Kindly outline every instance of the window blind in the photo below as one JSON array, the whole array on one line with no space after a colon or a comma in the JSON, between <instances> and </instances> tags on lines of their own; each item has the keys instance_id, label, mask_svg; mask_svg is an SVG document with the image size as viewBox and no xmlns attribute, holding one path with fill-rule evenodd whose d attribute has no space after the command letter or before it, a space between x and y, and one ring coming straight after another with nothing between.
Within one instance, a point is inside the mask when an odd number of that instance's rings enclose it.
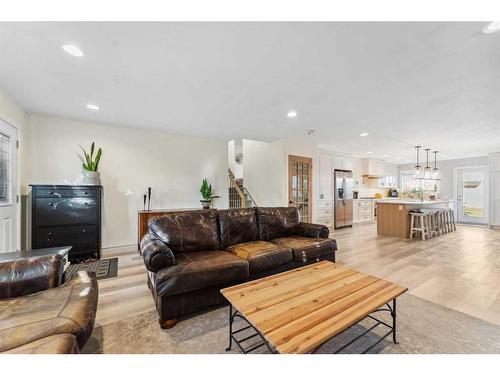
<instances>
[{"instance_id":1,"label":"window blind","mask_svg":"<svg viewBox=\"0 0 500 375\"><path fill-rule=\"evenodd\" d=\"M10 151L11 153L10 137L1 133L0 134L0 203L10 203Z\"/></svg>"}]
</instances>

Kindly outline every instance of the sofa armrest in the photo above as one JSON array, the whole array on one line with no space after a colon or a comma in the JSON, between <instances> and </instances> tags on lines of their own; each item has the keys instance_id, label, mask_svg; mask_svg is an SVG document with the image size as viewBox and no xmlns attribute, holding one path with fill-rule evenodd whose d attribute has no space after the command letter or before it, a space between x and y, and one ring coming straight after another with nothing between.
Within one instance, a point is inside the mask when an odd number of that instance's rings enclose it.
<instances>
[{"instance_id":1,"label":"sofa armrest","mask_svg":"<svg viewBox=\"0 0 500 375\"><path fill-rule=\"evenodd\" d=\"M297 235L299 236L315 238L328 238L329 236L329 228L324 225L301 222L300 222L297 229Z\"/></svg>"},{"instance_id":2,"label":"sofa armrest","mask_svg":"<svg viewBox=\"0 0 500 375\"><path fill-rule=\"evenodd\" d=\"M11 260L0 263L0 298L8 298L17 297L38 292L59 286L61 284L64 265L63 258L59 253L54 255L36 256Z\"/></svg>"},{"instance_id":3,"label":"sofa armrest","mask_svg":"<svg viewBox=\"0 0 500 375\"><path fill-rule=\"evenodd\" d=\"M152 272L157 272L162 269L176 264L175 257L171 249L166 244L151 233L146 233L143 237L140 244L141 250L143 257L144 262L147 269Z\"/></svg>"}]
</instances>

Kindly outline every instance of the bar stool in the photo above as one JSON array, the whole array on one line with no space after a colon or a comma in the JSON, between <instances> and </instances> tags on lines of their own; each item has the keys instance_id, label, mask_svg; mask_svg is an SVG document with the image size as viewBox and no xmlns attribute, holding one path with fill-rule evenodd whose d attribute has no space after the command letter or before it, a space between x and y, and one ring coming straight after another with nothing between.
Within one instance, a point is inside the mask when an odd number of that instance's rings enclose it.
<instances>
[{"instance_id":1,"label":"bar stool","mask_svg":"<svg viewBox=\"0 0 500 375\"><path fill-rule=\"evenodd\" d=\"M445 210L445 215L446 225L448 232L455 231L456 231L456 226L454 212L453 210L448 208L448 209Z\"/></svg>"},{"instance_id":2,"label":"bar stool","mask_svg":"<svg viewBox=\"0 0 500 375\"><path fill-rule=\"evenodd\" d=\"M429 232L429 235L431 238L439 235L438 218L439 211L438 211L434 209L422 209L421 211L426 214L427 214L427 220Z\"/></svg>"},{"instance_id":3,"label":"bar stool","mask_svg":"<svg viewBox=\"0 0 500 375\"><path fill-rule=\"evenodd\" d=\"M446 220L446 209L439 209L436 214L437 218L438 233L441 235L442 234L448 233L447 229Z\"/></svg>"},{"instance_id":4,"label":"bar stool","mask_svg":"<svg viewBox=\"0 0 500 375\"><path fill-rule=\"evenodd\" d=\"M429 235L430 237L429 214L422 212L416 212L410 211L410 238L413 238L414 232L420 232L422 240L426 240Z\"/></svg>"}]
</instances>

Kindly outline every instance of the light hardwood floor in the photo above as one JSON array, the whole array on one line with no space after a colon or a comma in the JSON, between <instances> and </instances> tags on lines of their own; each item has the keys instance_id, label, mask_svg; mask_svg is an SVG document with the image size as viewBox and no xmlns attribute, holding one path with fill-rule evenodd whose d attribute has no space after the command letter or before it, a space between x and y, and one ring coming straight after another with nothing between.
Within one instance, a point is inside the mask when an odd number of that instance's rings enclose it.
<instances>
[{"instance_id":1,"label":"light hardwood floor","mask_svg":"<svg viewBox=\"0 0 500 375\"><path fill-rule=\"evenodd\" d=\"M500 325L500 231L479 227L458 225L457 231L426 241L401 239L377 236L375 224L361 224L349 229L338 230L331 233L331 237L336 239L338 244L337 259L339 264L344 264L357 270L401 284L409 288L409 293L427 300L474 316ZM134 246L104 250L103 257L119 257L118 277L99 281L99 301L96 324L101 325L137 315L154 309L154 303L146 283L146 269Z\"/></svg>"}]
</instances>

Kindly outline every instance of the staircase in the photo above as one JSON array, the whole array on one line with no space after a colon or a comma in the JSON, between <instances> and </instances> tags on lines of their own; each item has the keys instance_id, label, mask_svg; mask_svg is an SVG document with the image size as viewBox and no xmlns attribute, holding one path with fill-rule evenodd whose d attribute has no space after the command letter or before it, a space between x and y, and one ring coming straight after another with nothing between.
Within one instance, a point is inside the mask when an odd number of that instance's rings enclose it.
<instances>
[{"instance_id":1,"label":"staircase","mask_svg":"<svg viewBox=\"0 0 500 375\"><path fill-rule=\"evenodd\" d=\"M232 171L228 167L229 187L229 208L238 208L253 207L257 206L255 202L252 197L248 191L243 185L243 179L236 179Z\"/></svg>"}]
</instances>

